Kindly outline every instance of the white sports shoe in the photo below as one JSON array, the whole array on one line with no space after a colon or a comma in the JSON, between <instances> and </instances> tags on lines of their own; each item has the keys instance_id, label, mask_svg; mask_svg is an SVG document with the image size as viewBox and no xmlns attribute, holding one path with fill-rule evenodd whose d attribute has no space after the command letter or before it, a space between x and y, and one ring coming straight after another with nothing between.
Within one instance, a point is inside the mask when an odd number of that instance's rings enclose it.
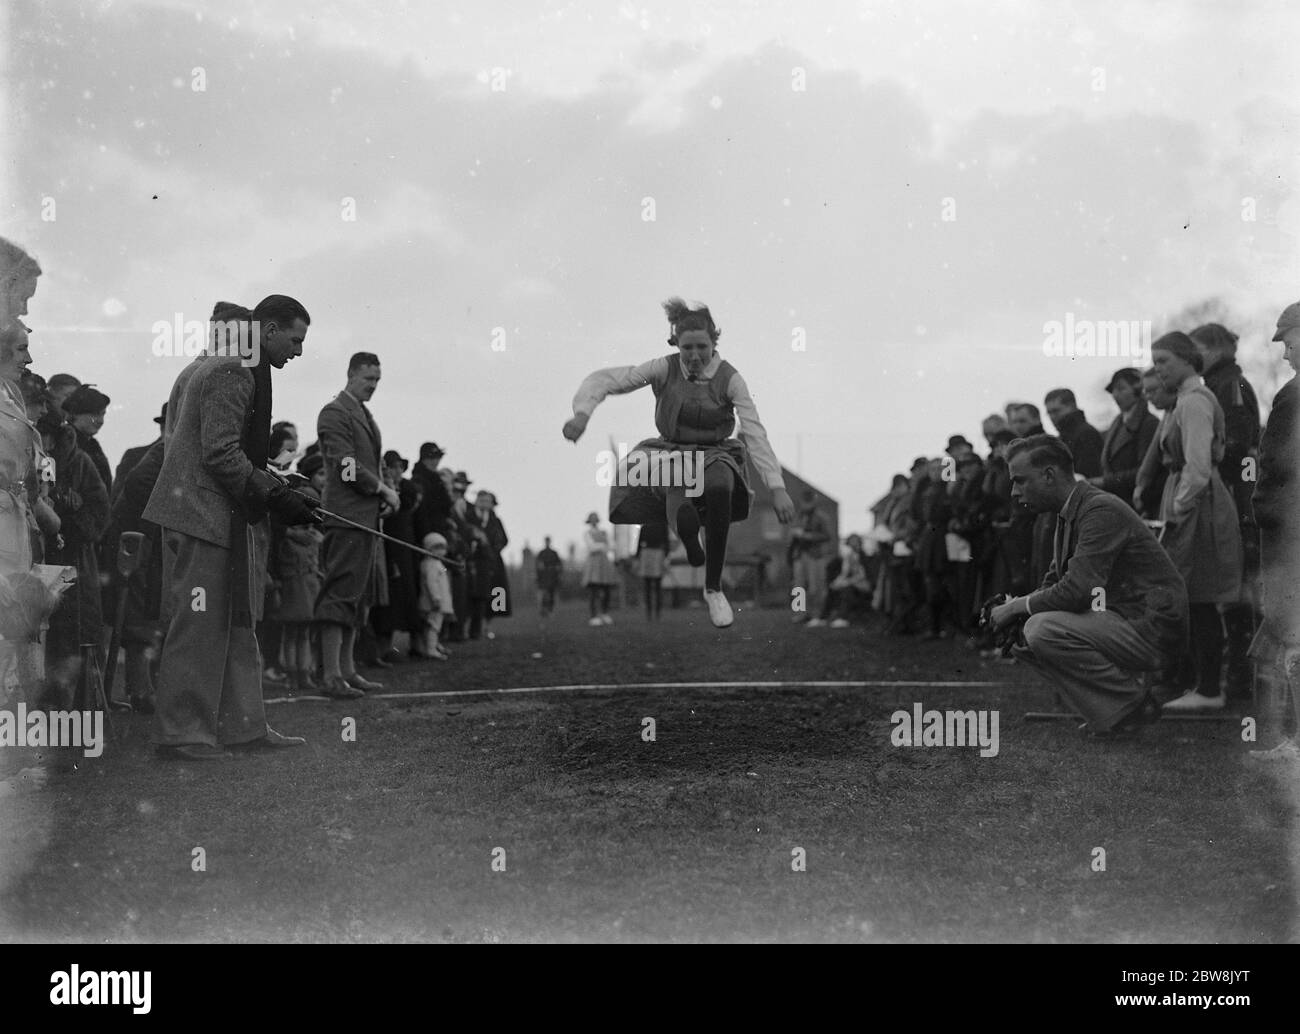
<instances>
[{"instance_id":1,"label":"white sports shoe","mask_svg":"<svg viewBox=\"0 0 1300 1034\"><path fill-rule=\"evenodd\" d=\"M1194 713L1222 711L1226 705L1226 699L1222 693L1215 697L1209 697L1192 690L1175 699L1164 704L1162 710L1171 713Z\"/></svg>"},{"instance_id":2,"label":"white sports shoe","mask_svg":"<svg viewBox=\"0 0 1300 1034\"><path fill-rule=\"evenodd\" d=\"M1270 750L1252 750L1248 752L1249 761L1268 762L1287 761L1291 762L1300 761L1300 746L1293 740L1286 739Z\"/></svg>"},{"instance_id":3,"label":"white sports shoe","mask_svg":"<svg viewBox=\"0 0 1300 1034\"><path fill-rule=\"evenodd\" d=\"M612 617L607 613L600 615L602 624L607 625L613 625Z\"/></svg>"},{"instance_id":4,"label":"white sports shoe","mask_svg":"<svg viewBox=\"0 0 1300 1034\"><path fill-rule=\"evenodd\" d=\"M589 619L588 625L594 627L601 627L604 623L599 616L594 616Z\"/></svg>"},{"instance_id":5,"label":"white sports shoe","mask_svg":"<svg viewBox=\"0 0 1300 1034\"><path fill-rule=\"evenodd\" d=\"M809 619L805 624L805 627L810 628L825 627L827 623L823 619L816 617Z\"/></svg>"},{"instance_id":6,"label":"white sports shoe","mask_svg":"<svg viewBox=\"0 0 1300 1034\"><path fill-rule=\"evenodd\" d=\"M711 620L715 627L726 627L732 625L734 618L733 611L724 594L721 590L710 590L704 589L704 598L708 607Z\"/></svg>"},{"instance_id":7,"label":"white sports shoe","mask_svg":"<svg viewBox=\"0 0 1300 1034\"><path fill-rule=\"evenodd\" d=\"M850 623L847 619L837 618L830 623L830 627L834 629L842 629L850 627Z\"/></svg>"}]
</instances>

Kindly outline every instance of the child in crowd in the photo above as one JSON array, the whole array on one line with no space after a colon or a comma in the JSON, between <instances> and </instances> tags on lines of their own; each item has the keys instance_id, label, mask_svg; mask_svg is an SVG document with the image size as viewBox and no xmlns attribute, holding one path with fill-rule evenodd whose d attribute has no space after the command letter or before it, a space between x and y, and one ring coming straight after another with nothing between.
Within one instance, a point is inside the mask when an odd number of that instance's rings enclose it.
<instances>
[{"instance_id":1,"label":"child in crowd","mask_svg":"<svg viewBox=\"0 0 1300 1034\"><path fill-rule=\"evenodd\" d=\"M425 556L420 563L420 591L418 608L424 623L424 652L430 659L447 660L450 655L440 644L439 639L444 617L453 614L453 600L449 573L447 568L441 561ZM444 536L434 531L424 536L422 543L424 549L441 557L447 556L448 543Z\"/></svg>"},{"instance_id":2,"label":"child in crowd","mask_svg":"<svg viewBox=\"0 0 1300 1034\"><path fill-rule=\"evenodd\" d=\"M266 587L263 618L258 622L257 638L264 660L263 680L277 686L292 685L292 672L285 656L283 619L278 616L282 607L280 577L277 569L282 550L282 526L274 521L253 525L259 566L265 571ZM268 447L271 465L282 473L287 472L298 451L297 429L290 421L277 421L272 426Z\"/></svg>"},{"instance_id":3,"label":"child in crowd","mask_svg":"<svg viewBox=\"0 0 1300 1034\"><path fill-rule=\"evenodd\" d=\"M282 652L286 671L295 692L318 693L321 689L312 680L313 658L311 643L314 604L321 586L320 547L324 535L315 526L294 526L278 528L276 565L279 581L279 604L275 617L282 628ZM323 458L318 453L304 457L298 464L298 473L309 479L310 484L297 489L303 494L319 498L325 477Z\"/></svg>"}]
</instances>

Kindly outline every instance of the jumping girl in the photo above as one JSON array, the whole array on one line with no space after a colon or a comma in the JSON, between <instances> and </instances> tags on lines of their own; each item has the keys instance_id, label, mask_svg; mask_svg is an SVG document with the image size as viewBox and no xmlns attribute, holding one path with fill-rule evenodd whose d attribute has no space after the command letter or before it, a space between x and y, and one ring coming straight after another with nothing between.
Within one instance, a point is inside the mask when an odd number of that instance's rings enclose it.
<instances>
[{"instance_id":1,"label":"jumping girl","mask_svg":"<svg viewBox=\"0 0 1300 1034\"><path fill-rule=\"evenodd\" d=\"M771 447L749 391L738 370L718 355L716 347L720 332L706 306L691 309L680 297L663 303L675 352L638 365L597 370L584 380L573 400L574 415L563 427L564 438L575 442L581 437L596 406L609 395L627 393L649 385L655 394L655 421L660 437L643 441L628 455L610 492L610 521L616 524L647 524L665 520L676 529L693 567L705 566L704 596L714 626L725 627L733 622L733 612L720 587L730 523L747 518L752 497L745 474L747 455L773 493L775 511L783 524L794 519L794 505L784 486L781 467ZM648 486L646 479L625 476L638 463L642 468L669 472L672 476L654 478L657 484ZM732 439L739 415L741 440ZM706 540L700 545L701 522Z\"/></svg>"}]
</instances>

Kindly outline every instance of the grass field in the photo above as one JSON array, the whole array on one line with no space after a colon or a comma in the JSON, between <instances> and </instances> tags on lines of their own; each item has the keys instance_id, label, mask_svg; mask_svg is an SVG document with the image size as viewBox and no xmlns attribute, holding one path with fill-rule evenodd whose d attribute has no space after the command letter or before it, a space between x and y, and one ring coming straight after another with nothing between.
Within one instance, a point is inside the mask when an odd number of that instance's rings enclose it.
<instances>
[{"instance_id":1,"label":"grass field","mask_svg":"<svg viewBox=\"0 0 1300 1034\"><path fill-rule=\"evenodd\" d=\"M1131 743L1087 740L1069 722L1025 723L1024 711L1053 709L1050 693L1026 668L980 659L955 643L883 638L876 624L845 630L791 628L785 611L741 609L731 630L714 631L700 607L667 613L657 626L623 610L612 627L589 629L582 610L566 607L544 631L530 613L499 623L498 639L460 646L450 664L406 664L383 674L392 699L271 704L271 724L308 739L308 747L217 764L159 762L148 748L149 719L118 716L119 743L37 788L15 775L22 751L8 750L9 795L0 800L0 929L7 940L428 941L1089 941L1280 942L1293 938L1296 776L1247 766L1237 722L1162 722ZM894 747L890 714L919 702L927 708L998 709L1001 751L985 759L976 748ZM632 682L779 681L995 681L994 687L635 688ZM616 682L618 689L433 697L412 694ZM343 741L343 718L356 718L356 742ZM193 849L204 850L207 871L192 871ZM655 741L642 739L645 717L655 718ZM1094 871L1094 848L1105 849L1105 871ZM504 871L493 871L494 849L504 849ZM806 871L795 871L796 847L806 856Z\"/></svg>"}]
</instances>

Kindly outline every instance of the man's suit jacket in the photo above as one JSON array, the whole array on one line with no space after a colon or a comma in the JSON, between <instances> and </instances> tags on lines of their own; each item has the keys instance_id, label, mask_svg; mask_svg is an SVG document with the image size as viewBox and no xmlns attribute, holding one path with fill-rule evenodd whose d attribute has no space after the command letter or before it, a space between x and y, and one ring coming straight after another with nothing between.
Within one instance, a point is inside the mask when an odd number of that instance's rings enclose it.
<instances>
[{"instance_id":1,"label":"man's suit jacket","mask_svg":"<svg viewBox=\"0 0 1300 1034\"><path fill-rule=\"evenodd\" d=\"M1056 426L1059 436L1069 447L1074 458L1074 470L1085 477L1101 476L1102 472L1101 457L1103 445L1103 438L1100 432L1087 422L1083 411L1076 409L1062 419Z\"/></svg>"},{"instance_id":2,"label":"man's suit jacket","mask_svg":"<svg viewBox=\"0 0 1300 1034\"><path fill-rule=\"evenodd\" d=\"M1187 637L1188 597L1184 580L1156 538L1129 505L1116 496L1083 482L1078 482L1056 520L1053 558L1040 588L1027 598L1031 615L1047 611L1086 613L1098 606L1130 622L1142 637L1169 655L1183 648Z\"/></svg>"},{"instance_id":3,"label":"man's suit jacket","mask_svg":"<svg viewBox=\"0 0 1300 1034\"><path fill-rule=\"evenodd\" d=\"M154 443L147 445L129 448L124 453L114 473L112 488L110 495L111 501L115 504L122 490L122 483L126 477L144 457ZM160 437L157 441L162 441Z\"/></svg>"},{"instance_id":4,"label":"man's suit jacket","mask_svg":"<svg viewBox=\"0 0 1300 1034\"><path fill-rule=\"evenodd\" d=\"M242 439L254 393L254 376L239 357L204 356L194 360L179 375L169 403L168 431L162 467L142 517L146 520L224 548L230 548L231 519L236 512L246 513L245 506L249 501L263 501L276 482L266 471L256 471L244 452Z\"/></svg>"},{"instance_id":5,"label":"man's suit jacket","mask_svg":"<svg viewBox=\"0 0 1300 1034\"><path fill-rule=\"evenodd\" d=\"M1116 417L1104 435L1101 458L1103 483L1101 487L1130 503L1134 493L1138 472L1155 436L1159 421L1144 404L1140 404L1127 418L1122 413Z\"/></svg>"},{"instance_id":6,"label":"man's suit jacket","mask_svg":"<svg viewBox=\"0 0 1300 1034\"><path fill-rule=\"evenodd\" d=\"M377 493L382 482L379 474L382 451L382 440L377 426L355 398L344 390L322 408L318 418L317 432L326 472L326 482L321 503L322 508L378 530L381 501ZM326 528L334 523L326 520Z\"/></svg>"}]
</instances>

